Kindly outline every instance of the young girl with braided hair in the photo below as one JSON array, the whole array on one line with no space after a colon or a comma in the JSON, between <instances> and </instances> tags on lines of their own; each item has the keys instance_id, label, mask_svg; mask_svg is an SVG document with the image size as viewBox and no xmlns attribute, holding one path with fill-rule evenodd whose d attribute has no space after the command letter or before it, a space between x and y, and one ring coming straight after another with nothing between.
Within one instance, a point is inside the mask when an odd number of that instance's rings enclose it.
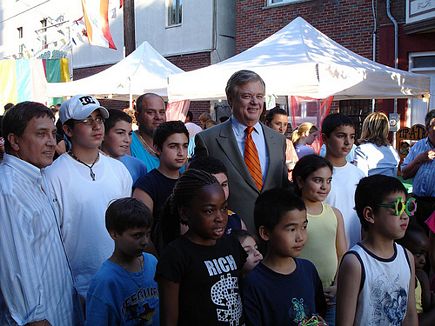
<instances>
[{"instance_id":1,"label":"young girl with braided hair","mask_svg":"<svg viewBox=\"0 0 435 326\"><path fill-rule=\"evenodd\" d=\"M216 178L207 172L193 169L188 169L177 182L167 205L171 205L176 210L179 218L190 227L187 232L172 242L163 250L157 267L156 278L159 288L161 325L243 325L242 307L238 283L242 268L246 260L247 255L237 240L231 237L223 237L227 221L227 207L224 192Z\"/></svg>"}]
</instances>

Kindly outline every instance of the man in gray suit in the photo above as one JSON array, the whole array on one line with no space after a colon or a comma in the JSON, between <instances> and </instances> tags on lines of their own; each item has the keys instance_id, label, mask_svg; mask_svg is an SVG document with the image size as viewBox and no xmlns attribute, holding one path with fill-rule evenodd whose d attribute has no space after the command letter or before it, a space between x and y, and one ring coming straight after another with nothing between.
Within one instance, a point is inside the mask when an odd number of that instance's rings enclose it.
<instances>
[{"instance_id":1,"label":"man in gray suit","mask_svg":"<svg viewBox=\"0 0 435 326\"><path fill-rule=\"evenodd\" d=\"M239 214L245 222L250 232L255 232L255 228L253 214L255 201L261 192L272 188L285 186L287 182L287 169L285 163L285 152L286 146L285 137L262 124L259 120L263 107L265 91L265 84L261 77L253 71L242 70L233 74L227 82L226 91L227 99L233 113L230 119L223 123L199 133L195 136L195 155L202 156L210 156L221 160L227 168L230 191L229 202L229 208Z\"/></svg>"}]
</instances>

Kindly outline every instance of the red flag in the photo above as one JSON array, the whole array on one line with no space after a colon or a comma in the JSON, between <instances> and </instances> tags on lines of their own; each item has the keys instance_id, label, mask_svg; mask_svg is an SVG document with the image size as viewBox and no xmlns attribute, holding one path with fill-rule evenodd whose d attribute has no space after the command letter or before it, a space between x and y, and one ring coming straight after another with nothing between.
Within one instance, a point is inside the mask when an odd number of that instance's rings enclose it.
<instances>
[{"instance_id":1,"label":"red flag","mask_svg":"<svg viewBox=\"0 0 435 326\"><path fill-rule=\"evenodd\" d=\"M114 43L110 32L108 20L108 4L109 0L82 0L83 15L86 27L87 36L90 44L109 48L116 49L116 47Z\"/></svg>"}]
</instances>

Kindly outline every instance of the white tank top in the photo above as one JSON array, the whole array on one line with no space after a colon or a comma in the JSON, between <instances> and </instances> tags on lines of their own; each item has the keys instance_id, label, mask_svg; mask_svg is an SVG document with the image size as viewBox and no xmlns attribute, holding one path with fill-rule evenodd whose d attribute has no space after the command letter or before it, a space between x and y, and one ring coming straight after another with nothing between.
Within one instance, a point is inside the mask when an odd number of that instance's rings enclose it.
<instances>
[{"instance_id":1,"label":"white tank top","mask_svg":"<svg viewBox=\"0 0 435 326\"><path fill-rule=\"evenodd\" d=\"M400 245L394 243L394 255L388 259L380 258L360 244L356 244L348 253L354 254L361 263L361 282L355 321L353 325L362 325L366 326L373 325L401 325L405 317L407 309L409 285L411 274L411 269L405 249Z\"/></svg>"}]
</instances>

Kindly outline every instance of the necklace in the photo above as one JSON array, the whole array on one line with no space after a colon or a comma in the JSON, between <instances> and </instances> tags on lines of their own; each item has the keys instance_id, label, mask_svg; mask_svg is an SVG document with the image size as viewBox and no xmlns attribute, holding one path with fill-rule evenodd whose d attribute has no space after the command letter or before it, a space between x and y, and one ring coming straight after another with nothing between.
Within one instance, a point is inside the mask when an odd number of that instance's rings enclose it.
<instances>
[{"instance_id":1,"label":"necklace","mask_svg":"<svg viewBox=\"0 0 435 326\"><path fill-rule=\"evenodd\" d=\"M149 153L154 156L157 156L157 154L155 150L146 142L140 134L139 131L135 131L135 132L139 139L142 144Z\"/></svg>"},{"instance_id":2,"label":"necklace","mask_svg":"<svg viewBox=\"0 0 435 326\"><path fill-rule=\"evenodd\" d=\"M89 165L78 158L74 155L72 151L69 151L68 154L74 159L78 162L84 165L89 168L90 172L90 175L93 181L97 180L95 178L96 176L92 169L95 164L98 160L99 156L99 153L93 163L90 165Z\"/></svg>"}]
</instances>

